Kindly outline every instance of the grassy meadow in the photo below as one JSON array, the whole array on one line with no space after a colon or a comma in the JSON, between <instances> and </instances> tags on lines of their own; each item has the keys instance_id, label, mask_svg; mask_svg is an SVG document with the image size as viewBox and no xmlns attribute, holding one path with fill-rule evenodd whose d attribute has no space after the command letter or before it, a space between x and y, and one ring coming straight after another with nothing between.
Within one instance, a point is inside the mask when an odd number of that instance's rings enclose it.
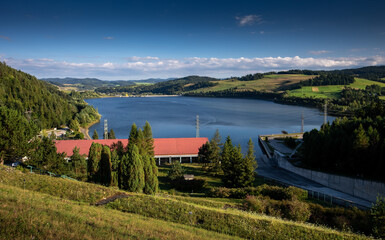
<instances>
[{"instance_id":1,"label":"grassy meadow","mask_svg":"<svg viewBox=\"0 0 385 240\"><path fill-rule=\"evenodd\" d=\"M348 87L358 89L365 89L366 86L371 85L378 85L382 87L385 87L385 83L382 83L365 79L359 78L355 78L355 82L353 84L347 85L338 85L316 86L306 86L299 89L292 90L288 91L289 95L289 96L302 97L326 98L337 98L339 97L341 92L344 88L344 87Z\"/></svg>"},{"instance_id":2,"label":"grassy meadow","mask_svg":"<svg viewBox=\"0 0 385 240\"><path fill-rule=\"evenodd\" d=\"M192 92L201 92L220 91L236 87L241 91L244 90L273 91L281 87L282 87L297 83L301 81L309 79L315 76L313 76L298 74L273 74L271 75L267 75L261 79L249 81L240 81L235 79L231 79L219 81L213 81L214 83L218 83L218 85L211 87L195 90Z\"/></svg>"},{"instance_id":3,"label":"grassy meadow","mask_svg":"<svg viewBox=\"0 0 385 240\"><path fill-rule=\"evenodd\" d=\"M116 189L93 184L62 179L23 172L9 167L0 166L0 223L7 228L0 228L0 239L102 239L149 239L235 239L239 238L260 239L367 239L368 237L351 233L334 230L305 223L294 222L243 211L231 206L227 200L181 196L175 196L163 193L154 196L135 193L127 193L128 197L119 199L102 206L94 206L93 204L104 198L125 192Z\"/></svg>"}]
</instances>

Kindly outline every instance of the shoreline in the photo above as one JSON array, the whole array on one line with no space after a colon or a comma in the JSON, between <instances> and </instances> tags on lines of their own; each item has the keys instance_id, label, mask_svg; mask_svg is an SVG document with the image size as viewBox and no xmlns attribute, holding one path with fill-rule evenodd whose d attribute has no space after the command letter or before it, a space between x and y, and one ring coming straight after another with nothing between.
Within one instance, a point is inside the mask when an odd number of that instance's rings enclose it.
<instances>
[{"instance_id":1,"label":"shoreline","mask_svg":"<svg viewBox=\"0 0 385 240\"><path fill-rule=\"evenodd\" d=\"M100 118L99 116L99 119L94 121L90 123L85 127L80 127L80 132L82 132L83 133L86 140L92 140L91 136L89 134L89 128L95 124L100 122L101 116L99 113Z\"/></svg>"}]
</instances>

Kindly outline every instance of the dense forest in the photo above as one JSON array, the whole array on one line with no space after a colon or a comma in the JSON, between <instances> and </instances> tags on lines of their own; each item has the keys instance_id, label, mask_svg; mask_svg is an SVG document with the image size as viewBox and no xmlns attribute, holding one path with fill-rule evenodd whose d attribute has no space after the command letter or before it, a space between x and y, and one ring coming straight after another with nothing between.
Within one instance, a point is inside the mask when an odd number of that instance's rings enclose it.
<instances>
[{"instance_id":1,"label":"dense forest","mask_svg":"<svg viewBox=\"0 0 385 240\"><path fill-rule=\"evenodd\" d=\"M4 63L0 63L0 106L15 110L19 113L35 123L40 129L47 128L58 127L64 124L69 124L71 119L76 119L81 125L85 125L97 119L98 115L94 109L86 104L82 99L73 99L68 95L60 91L55 87L49 84L39 80L32 76L21 71L18 71L8 66Z\"/></svg>"},{"instance_id":2,"label":"dense forest","mask_svg":"<svg viewBox=\"0 0 385 240\"><path fill-rule=\"evenodd\" d=\"M301 150L301 159L304 166L314 169L348 175L355 177L361 177L378 180L385 181L385 175L383 174L385 170L385 110L384 105L380 102L376 102L371 104L357 112L357 117L349 118L337 118L333 123L329 124L323 125L320 130L313 129L313 130L304 134L303 143Z\"/></svg>"},{"instance_id":3,"label":"dense forest","mask_svg":"<svg viewBox=\"0 0 385 240\"><path fill-rule=\"evenodd\" d=\"M180 93L206 87L215 86L216 84L210 81L217 81L218 79L206 77L194 76L190 76L182 78L163 82L161 82L151 85L124 86L120 87L108 88L109 87L98 88L94 91L101 93L110 94L124 93L136 95L137 94L162 94L169 95L180 94Z\"/></svg>"},{"instance_id":4,"label":"dense forest","mask_svg":"<svg viewBox=\"0 0 385 240\"><path fill-rule=\"evenodd\" d=\"M302 81L298 84L301 86L313 86L332 85L348 85L354 83L354 77L348 75L340 74L323 74L314 78L304 81Z\"/></svg>"},{"instance_id":5,"label":"dense forest","mask_svg":"<svg viewBox=\"0 0 385 240\"><path fill-rule=\"evenodd\" d=\"M9 160L22 155L32 143L31 139L38 134L39 130L73 124L78 125L86 125L99 119L99 115L94 108L85 103L83 99L75 99L68 95L60 91L54 86L42 81L38 80L34 77L21 71L16 70L0 62L0 141L0 160Z\"/></svg>"}]
</instances>

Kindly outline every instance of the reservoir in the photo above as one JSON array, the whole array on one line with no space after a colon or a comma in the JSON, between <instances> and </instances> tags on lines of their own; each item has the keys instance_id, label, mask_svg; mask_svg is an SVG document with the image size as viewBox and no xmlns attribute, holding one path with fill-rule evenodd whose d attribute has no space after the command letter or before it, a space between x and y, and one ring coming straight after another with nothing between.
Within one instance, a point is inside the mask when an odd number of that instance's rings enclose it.
<instances>
[{"instance_id":1,"label":"reservoir","mask_svg":"<svg viewBox=\"0 0 385 240\"><path fill-rule=\"evenodd\" d=\"M278 104L270 101L251 99L219 98L181 97L133 97L111 98L86 99L86 102L95 107L102 116L101 121L90 128L89 132L90 136L97 130L99 138L103 137L104 120L108 119L108 128L113 129L117 138L128 138L131 126L134 122L141 128L147 120L151 125L154 138L171 138L196 137L196 116L199 115L199 131L200 137L208 137L210 140L218 128L223 143L229 134L234 144L240 144L245 153L249 137L253 140L257 157L261 152L256 141L259 135L279 133L284 130L290 133L301 131L301 113L304 117L304 130L308 131L315 128L319 129L324 120L323 112L317 109L298 106ZM329 116L328 121L332 122L335 118Z\"/></svg>"}]
</instances>

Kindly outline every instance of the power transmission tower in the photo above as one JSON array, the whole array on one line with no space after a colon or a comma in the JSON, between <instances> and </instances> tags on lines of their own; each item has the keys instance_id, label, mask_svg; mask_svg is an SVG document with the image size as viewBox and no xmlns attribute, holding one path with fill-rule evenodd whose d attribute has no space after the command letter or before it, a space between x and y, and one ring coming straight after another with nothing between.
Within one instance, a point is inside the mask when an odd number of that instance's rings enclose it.
<instances>
[{"instance_id":1,"label":"power transmission tower","mask_svg":"<svg viewBox=\"0 0 385 240\"><path fill-rule=\"evenodd\" d=\"M105 119L104 122L104 139L108 139L108 128L107 119Z\"/></svg>"},{"instance_id":2,"label":"power transmission tower","mask_svg":"<svg viewBox=\"0 0 385 240\"><path fill-rule=\"evenodd\" d=\"M302 111L301 116L301 133L305 132L304 131L304 116Z\"/></svg>"},{"instance_id":3,"label":"power transmission tower","mask_svg":"<svg viewBox=\"0 0 385 240\"><path fill-rule=\"evenodd\" d=\"M325 101L324 110L324 124L328 123L327 122L327 101Z\"/></svg>"},{"instance_id":4,"label":"power transmission tower","mask_svg":"<svg viewBox=\"0 0 385 240\"><path fill-rule=\"evenodd\" d=\"M199 138L199 115L197 115L196 118L196 138Z\"/></svg>"}]
</instances>

